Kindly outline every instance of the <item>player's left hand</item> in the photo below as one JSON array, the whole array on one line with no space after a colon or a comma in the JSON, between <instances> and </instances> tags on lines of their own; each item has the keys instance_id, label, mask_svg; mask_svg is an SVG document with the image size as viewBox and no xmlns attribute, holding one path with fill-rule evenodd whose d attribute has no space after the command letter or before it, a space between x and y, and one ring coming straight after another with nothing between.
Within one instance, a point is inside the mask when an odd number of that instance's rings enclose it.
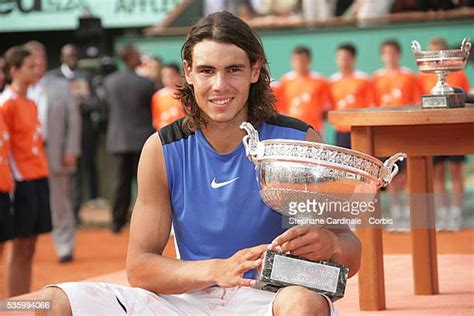
<instances>
[{"instance_id":1,"label":"player's left hand","mask_svg":"<svg viewBox=\"0 0 474 316\"><path fill-rule=\"evenodd\" d=\"M312 260L328 260L332 257L339 251L338 242L338 238L336 234L328 229L320 228L310 225L302 225L293 227L274 239L268 247L269 250L279 250L283 252L288 252L293 255L300 256Z\"/></svg>"}]
</instances>

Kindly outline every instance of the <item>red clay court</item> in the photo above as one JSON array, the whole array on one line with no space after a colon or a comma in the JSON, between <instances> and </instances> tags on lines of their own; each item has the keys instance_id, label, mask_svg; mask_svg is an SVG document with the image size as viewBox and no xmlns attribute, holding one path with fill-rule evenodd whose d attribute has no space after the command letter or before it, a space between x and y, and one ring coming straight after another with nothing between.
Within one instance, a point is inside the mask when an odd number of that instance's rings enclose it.
<instances>
[{"instance_id":1,"label":"red clay court","mask_svg":"<svg viewBox=\"0 0 474 316\"><path fill-rule=\"evenodd\" d=\"M411 248L410 234L384 232L385 272L387 311L379 312L360 312L358 300L357 277L351 279L348 284L345 298L336 303L341 315L474 315L474 228L454 233L442 232L437 234L440 295L426 296L413 296L413 286L410 249ZM51 237L48 235L40 236L34 261L32 291L37 291L47 284L93 278L97 280L119 283L126 283L126 277L124 271L128 237L128 231L124 231L118 235L114 235L108 230L104 228L84 228L77 231L77 247L74 262L69 264L58 264L53 248ZM174 248L171 242L164 254L174 256ZM3 267L0 267L0 281L3 286ZM0 299L5 299L2 285L0 289Z\"/></svg>"}]
</instances>

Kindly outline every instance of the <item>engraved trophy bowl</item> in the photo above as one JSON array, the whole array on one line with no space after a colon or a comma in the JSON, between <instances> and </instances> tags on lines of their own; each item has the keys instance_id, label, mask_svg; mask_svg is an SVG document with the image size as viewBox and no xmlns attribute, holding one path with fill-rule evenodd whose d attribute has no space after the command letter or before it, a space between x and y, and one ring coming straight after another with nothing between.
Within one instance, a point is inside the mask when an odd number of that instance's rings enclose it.
<instances>
[{"instance_id":1,"label":"engraved trophy bowl","mask_svg":"<svg viewBox=\"0 0 474 316\"><path fill-rule=\"evenodd\" d=\"M364 153L336 146L313 142L282 139L272 139L259 141L258 133L250 123L244 122L241 126L248 134L243 139L247 157L255 164L260 190L260 196L265 204L272 209L286 216L290 215L290 203L310 200L329 201L372 201L380 188L386 186L398 172L397 161L402 160L407 156L403 153L398 153L387 159L384 163L378 159ZM308 213L304 216L321 216L316 213Z\"/></svg>"},{"instance_id":2,"label":"engraved trophy bowl","mask_svg":"<svg viewBox=\"0 0 474 316\"><path fill-rule=\"evenodd\" d=\"M431 91L431 95L443 95L452 94L455 90L446 83L446 75L451 72L455 72L464 69L465 65L470 53L471 45L468 38L464 38L461 45L460 49L432 51L422 51L421 46L417 40L412 41L411 49L415 57L415 60L420 72L437 74L438 80L436 84Z\"/></svg>"},{"instance_id":3,"label":"engraved trophy bowl","mask_svg":"<svg viewBox=\"0 0 474 316\"><path fill-rule=\"evenodd\" d=\"M386 186L398 172L397 161L405 158L407 154L397 153L384 162L364 153L339 147L314 142L283 139L271 139L260 141L258 132L249 122L243 122L240 127L248 133L243 139L246 155L255 166L262 200L270 208L286 216L293 216L290 203L316 200L325 202L332 201L372 201L380 188ZM266 290L276 292L279 288L292 285L302 286L327 296L334 301L343 297L349 270L347 266L328 261L314 261L273 250L267 250L263 255L262 264L257 273L257 287ZM307 213L301 214L301 219L318 218L327 215L322 213ZM325 224L313 224L320 227Z\"/></svg>"}]
</instances>

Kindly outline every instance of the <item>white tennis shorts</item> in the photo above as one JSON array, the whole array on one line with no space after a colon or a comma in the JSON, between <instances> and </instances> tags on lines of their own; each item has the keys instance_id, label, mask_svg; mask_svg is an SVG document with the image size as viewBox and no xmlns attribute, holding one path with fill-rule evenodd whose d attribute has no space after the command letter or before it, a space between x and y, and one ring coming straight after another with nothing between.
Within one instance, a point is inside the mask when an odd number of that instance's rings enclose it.
<instances>
[{"instance_id":1,"label":"white tennis shorts","mask_svg":"<svg viewBox=\"0 0 474 316\"><path fill-rule=\"evenodd\" d=\"M72 282L53 285L62 289L68 296L73 315L180 315L227 315L272 315L272 307L275 293L246 287L237 287L229 288L213 287L189 293L177 295L159 295L143 289L107 283L91 282ZM326 298L331 309L331 316L337 316L338 314L330 300Z\"/></svg>"}]
</instances>

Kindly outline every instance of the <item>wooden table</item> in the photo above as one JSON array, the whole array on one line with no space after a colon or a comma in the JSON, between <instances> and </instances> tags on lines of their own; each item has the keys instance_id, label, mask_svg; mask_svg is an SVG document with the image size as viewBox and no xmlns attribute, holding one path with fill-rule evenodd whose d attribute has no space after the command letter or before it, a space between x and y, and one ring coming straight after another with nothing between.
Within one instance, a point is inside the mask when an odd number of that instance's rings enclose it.
<instances>
[{"instance_id":1,"label":"wooden table","mask_svg":"<svg viewBox=\"0 0 474 316\"><path fill-rule=\"evenodd\" d=\"M351 126L351 133L352 148L378 157L389 156L398 152L408 153L407 173L408 179L408 191L411 197L414 193L433 193L433 168L431 155L451 155L474 154L474 105L465 108L449 109L421 109L421 107L405 107L333 111L329 113L329 121L333 124ZM362 244L362 261L359 273L359 293L361 310L385 310L385 300L382 233L381 228L358 228L357 232ZM436 235L435 228L412 228L411 233L413 262L414 292L418 295L430 295L439 294L437 264ZM427 222L434 223L434 208L431 194L424 194L426 201L410 200L411 217L413 226L414 209L418 218L424 218Z\"/></svg>"}]
</instances>

